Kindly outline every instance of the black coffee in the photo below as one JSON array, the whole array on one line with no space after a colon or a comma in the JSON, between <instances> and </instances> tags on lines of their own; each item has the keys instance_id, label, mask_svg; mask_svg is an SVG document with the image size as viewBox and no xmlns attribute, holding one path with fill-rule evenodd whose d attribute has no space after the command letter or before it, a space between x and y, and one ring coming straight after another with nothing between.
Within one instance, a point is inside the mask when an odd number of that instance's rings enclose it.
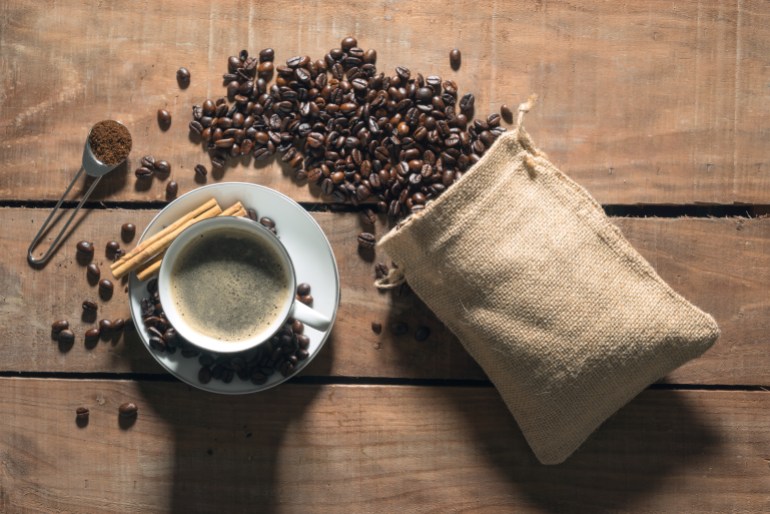
<instances>
[{"instance_id":1,"label":"black coffee","mask_svg":"<svg viewBox=\"0 0 770 514\"><path fill-rule=\"evenodd\" d=\"M245 232L234 230L205 234L191 244L179 258L171 272L171 287L173 300L179 313L192 328L211 337L224 341L240 341L258 334L270 325L281 310L291 299L289 270L285 267L279 254L269 245Z\"/></svg>"}]
</instances>

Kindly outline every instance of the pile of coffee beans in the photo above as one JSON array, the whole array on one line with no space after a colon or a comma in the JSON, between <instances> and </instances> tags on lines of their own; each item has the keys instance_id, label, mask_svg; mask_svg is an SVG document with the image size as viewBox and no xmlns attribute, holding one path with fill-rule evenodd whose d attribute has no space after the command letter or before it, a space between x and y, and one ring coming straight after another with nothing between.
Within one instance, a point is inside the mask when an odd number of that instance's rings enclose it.
<instances>
[{"instance_id":1,"label":"pile of coffee beans","mask_svg":"<svg viewBox=\"0 0 770 514\"><path fill-rule=\"evenodd\" d=\"M205 100L202 104L193 106L193 119L188 127L208 151L214 167L223 168L230 158L248 155L264 160L275 154L295 170L295 179L320 187L324 196L338 203L374 203L394 220L424 208L426 202L438 196L460 178L466 170L480 158L505 129L500 126L501 116L495 112L484 119L473 120L475 97L470 93L460 96L457 84L436 75L424 76L400 65L392 75L377 71L377 51L361 49L354 37L345 37L338 48L331 49L322 59L313 60L308 56L293 56L283 65L274 65L274 51L268 48L251 57L246 49L228 59L227 71L223 76L227 97ZM453 53L452 62L459 65L459 52ZM277 76L274 83L268 84L274 72Z\"/></svg>"}]
</instances>

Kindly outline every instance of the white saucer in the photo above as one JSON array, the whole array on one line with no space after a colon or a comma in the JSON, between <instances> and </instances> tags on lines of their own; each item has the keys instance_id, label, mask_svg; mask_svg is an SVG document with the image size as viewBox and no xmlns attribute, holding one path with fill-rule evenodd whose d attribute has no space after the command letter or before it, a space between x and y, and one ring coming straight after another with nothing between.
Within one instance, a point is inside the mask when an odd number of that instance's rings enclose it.
<instances>
[{"instance_id":1,"label":"white saucer","mask_svg":"<svg viewBox=\"0 0 770 514\"><path fill-rule=\"evenodd\" d=\"M318 353L331 332L339 303L340 285L338 270L331 247L321 228L308 212L290 198L270 188L250 183L227 182L200 187L180 197L168 205L150 222L140 238L139 243L211 198L215 198L223 209L240 200L246 208L254 208L260 217L267 216L275 221L278 236L291 257L296 271L297 283L306 282L311 285L311 293L314 299L313 307L333 321L328 330L323 332L306 326L304 333L310 340L309 357L298 363L292 374L286 377L277 371L270 376L266 383L258 385L236 377L229 383L213 379L205 385L197 381L200 367L197 357L184 358L179 351L170 354L152 349L149 344L149 335L142 321L140 301L142 297L147 296L146 283L138 280L135 274L131 272L128 291L131 315L141 340L156 360L173 375L194 387L211 392L226 394L240 394L256 392L271 388L294 376L307 366Z\"/></svg>"}]
</instances>

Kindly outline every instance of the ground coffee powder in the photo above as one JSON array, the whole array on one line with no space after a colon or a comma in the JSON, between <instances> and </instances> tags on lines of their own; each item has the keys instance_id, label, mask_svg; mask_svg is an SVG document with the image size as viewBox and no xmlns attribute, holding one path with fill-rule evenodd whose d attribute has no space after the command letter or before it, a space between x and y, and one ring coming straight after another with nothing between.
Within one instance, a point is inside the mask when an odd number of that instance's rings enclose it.
<instances>
[{"instance_id":1,"label":"ground coffee powder","mask_svg":"<svg viewBox=\"0 0 770 514\"><path fill-rule=\"evenodd\" d=\"M113 120L105 120L99 122L93 126L89 136L89 144L94 155L99 161L107 165L114 165L119 163L127 157L132 147L132 138L127 128L121 124Z\"/></svg>"}]
</instances>

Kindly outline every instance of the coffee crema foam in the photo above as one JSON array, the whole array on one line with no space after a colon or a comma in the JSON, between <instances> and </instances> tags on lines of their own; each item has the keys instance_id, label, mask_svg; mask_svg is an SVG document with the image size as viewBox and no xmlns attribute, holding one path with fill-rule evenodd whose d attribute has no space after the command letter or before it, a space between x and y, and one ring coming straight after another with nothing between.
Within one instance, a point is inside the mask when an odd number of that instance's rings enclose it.
<instances>
[{"instance_id":1,"label":"coffee crema foam","mask_svg":"<svg viewBox=\"0 0 770 514\"><path fill-rule=\"evenodd\" d=\"M285 305L291 301L290 280L289 273L275 249L247 232L235 230L225 230L201 235L184 249L170 274L172 298L180 315L194 330L221 341L241 341L259 334L272 324Z\"/></svg>"}]
</instances>

